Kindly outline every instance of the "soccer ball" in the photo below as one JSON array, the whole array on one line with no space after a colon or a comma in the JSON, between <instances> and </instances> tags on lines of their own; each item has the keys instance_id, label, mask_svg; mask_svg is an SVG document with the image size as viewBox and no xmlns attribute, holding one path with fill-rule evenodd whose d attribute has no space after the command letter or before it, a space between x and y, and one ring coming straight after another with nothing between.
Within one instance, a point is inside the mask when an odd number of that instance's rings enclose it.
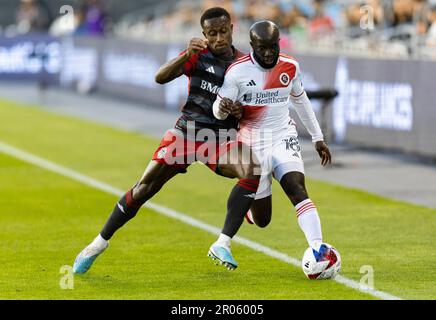
<instances>
[{"instance_id":1,"label":"soccer ball","mask_svg":"<svg viewBox=\"0 0 436 320\"><path fill-rule=\"evenodd\" d=\"M302 263L302 269L306 276L310 279L329 279L333 278L340 272L341 266L341 258L338 251L334 247L327 243L322 243L318 252L310 247L306 250L303 256Z\"/></svg>"}]
</instances>

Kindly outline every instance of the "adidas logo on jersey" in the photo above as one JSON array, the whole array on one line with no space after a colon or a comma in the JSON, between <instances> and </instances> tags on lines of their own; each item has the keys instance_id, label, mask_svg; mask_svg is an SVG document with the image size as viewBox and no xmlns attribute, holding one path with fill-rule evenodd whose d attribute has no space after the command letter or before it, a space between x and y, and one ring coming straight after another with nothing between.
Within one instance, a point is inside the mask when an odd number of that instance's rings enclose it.
<instances>
[{"instance_id":1,"label":"adidas logo on jersey","mask_svg":"<svg viewBox=\"0 0 436 320\"><path fill-rule=\"evenodd\" d=\"M254 80L252 80L246 85L249 86L256 86L256 84Z\"/></svg>"},{"instance_id":2,"label":"adidas logo on jersey","mask_svg":"<svg viewBox=\"0 0 436 320\"><path fill-rule=\"evenodd\" d=\"M215 75L215 71L213 67L214 66L211 66L205 70L210 73L214 73Z\"/></svg>"}]
</instances>

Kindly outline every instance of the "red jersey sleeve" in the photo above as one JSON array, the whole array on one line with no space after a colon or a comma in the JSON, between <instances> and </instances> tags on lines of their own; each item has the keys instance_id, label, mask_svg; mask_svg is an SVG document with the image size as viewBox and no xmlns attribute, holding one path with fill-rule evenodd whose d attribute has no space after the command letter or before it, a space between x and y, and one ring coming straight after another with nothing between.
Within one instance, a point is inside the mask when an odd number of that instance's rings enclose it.
<instances>
[{"instance_id":1,"label":"red jersey sleeve","mask_svg":"<svg viewBox=\"0 0 436 320\"><path fill-rule=\"evenodd\" d=\"M195 54L191 56L190 59L185 62L182 67L183 69L183 74L184 74L189 77L191 76L193 71L194 71L198 58L198 54ZM178 55L181 56L186 53L187 50L185 50Z\"/></svg>"}]
</instances>

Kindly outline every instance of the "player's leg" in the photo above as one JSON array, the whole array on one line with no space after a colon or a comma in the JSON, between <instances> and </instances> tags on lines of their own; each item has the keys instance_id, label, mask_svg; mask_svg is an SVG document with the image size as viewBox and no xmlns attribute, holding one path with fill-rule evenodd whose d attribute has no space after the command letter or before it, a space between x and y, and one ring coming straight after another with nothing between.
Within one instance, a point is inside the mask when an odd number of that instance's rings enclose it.
<instances>
[{"instance_id":1,"label":"player's leg","mask_svg":"<svg viewBox=\"0 0 436 320\"><path fill-rule=\"evenodd\" d=\"M230 269L236 268L237 264L231 255L230 246L231 239L238 231L243 222L245 215L252 205L259 185L260 175L260 170L258 162L255 156L245 144L238 143L234 143L232 148L218 157L215 171L216 173L229 178L237 178L238 182L232 190L227 203L227 213L222 231L217 241L211 247L208 254L213 258L217 259Z\"/></svg>"},{"instance_id":2,"label":"player's leg","mask_svg":"<svg viewBox=\"0 0 436 320\"><path fill-rule=\"evenodd\" d=\"M293 171L285 174L281 177L280 184L295 208L299 225L304 234L309 245L317 251L322 242L322 234L320 218L315 204L310 199L305 184L305 175L301 172Z\"/></svg>"},{"instance_id":3,"label":"player's leg","mask_svg":"<svg viewBox=\"0 0 436 320\"><path fill-rule=\"evenodd\" d=\"M246 217L249 223L253 223L257 226L263 228L267 226L270 222L272 217L272 195L259 199L255 199Z\"/></svg>"},{"instance_id":4,"label":"player's leg","mask_svg":"<svg viewBox=\"0 0 436 320\"><path fill-rule=\"evenodd\" d=\"M85 273L89 269L96 258L108 247L109 241L113 234L136 215L142 205L159 191L165 183L177 174L181 172L180 168L156 162L152 160L149 164L139 182L132 188L127 191L116 204L112 212L98 236L77 256L73 268L74 273Z\"/></svg>"},{"instance_id":5,"label":"player's leg","mask_svg":"<svg viewBox=\"0 0 436 320\"><path fill-rule=\"evenodd\" d=\"M168 130L140 180L136 183L134 187L127 191L116 204L112 212L102 230L92 243L85 248L76 258L73 268L74 273L85 273L91 266L96 257L104 251L108 245L108 241L116 231L124 225L128 221L134 217L142 205L162 188L164 184L178 173L185 172L189 164L183 162L185 157L185 147L186 142L183 135L173 130ZM177 163L180 159L183 163Z\"/></svg>"},{"instance_id":6,"label":"player's leg","mask_svg":"<svg viewBox=\"0 0 436 320\"><path fill-rule=\"evenodd\" d=\"M255 224L260 227L266 227L270 223L272 215L272 160L271 149L267 147L268 148L264 148L258 149L257 153L262 159L262 173L260 181L258 190L256 194L255 200L252 205L250 209L247 213L245 217L248 223Z\"/></svg>"},{"instance_id":7,"label":"player's leg","mask_svg":"<svg viewBox=\"0 0 436 320\"><path fill-rule=\"evenodd\" d=\"M273 153L273 164L275 177L294 206L297 214L298 223L306 238L310 246L317 250L322 242L322 236L320 219L316 207L309 197L305 184L304 165L298 140L295 135L291 135L280 141L274 148Z\"/></svg>"},{"instance_id":8,"label":"player's leg","mask_svg":"<svg viewBox=\"0 0 436 320\"><path fill-rule=\"evenodd\" d=\"M107 221L100 234L103 239L108 240L112 237L115 232L136 215L142 205L151 198L162 188L164 184L176 175L182 171L179 168L162 163L152 160L147 167L138 183L136 183L134 187L127 191L125 195L119 200L115 206L111 215Z\"/></svg>"},{"instance_id":9,"label":"player's leg","mask_svg":"<svg viewBox=\"0 0 436 320\"><path fill-rule=\"evenodd\" d=\"M261 228L264 228L269 225L272 217L272 196L268 196L268 197L260 199L255 199L250 209L247 213L245 217L246 221L250 224L253 224Z\"/></svg>"}]
</instances>

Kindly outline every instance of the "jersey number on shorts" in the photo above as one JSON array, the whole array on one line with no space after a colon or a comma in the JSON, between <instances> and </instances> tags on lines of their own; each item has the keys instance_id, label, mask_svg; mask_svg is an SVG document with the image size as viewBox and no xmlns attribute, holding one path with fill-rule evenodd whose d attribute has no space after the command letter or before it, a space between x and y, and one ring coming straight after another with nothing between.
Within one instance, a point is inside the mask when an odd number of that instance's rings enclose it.
<instances>
[{"instance_id":1,"label":"jersey number on shorts","mask_svg":"<svg viewBox=\"0 0 436 320\"><path fill-rule=\"evenodd\" d=\"M287 139L283 139L283 140L286 144L286 150L291 150L296 152L300 152L301 149L299 143L298 144L298 139L294 137L291 137Z\"/></svg>"}]
</instances>

